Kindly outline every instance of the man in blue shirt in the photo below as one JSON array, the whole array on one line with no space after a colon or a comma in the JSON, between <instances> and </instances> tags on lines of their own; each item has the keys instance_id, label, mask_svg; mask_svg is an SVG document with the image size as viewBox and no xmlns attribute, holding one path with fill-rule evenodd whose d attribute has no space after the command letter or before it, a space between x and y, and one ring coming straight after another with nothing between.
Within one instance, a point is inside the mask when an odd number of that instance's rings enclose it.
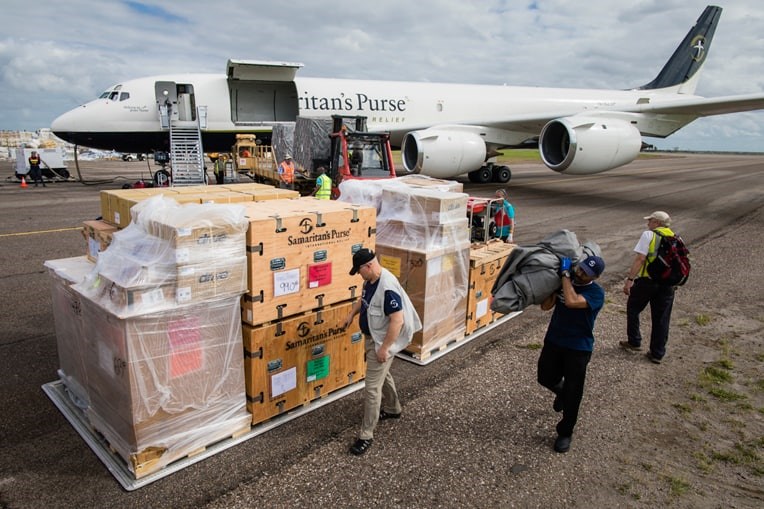
<instances>
[{"instance_id":1,"label":"man in blue shirt","mask_svg":"<svg viewBox=\"0 0 764 509\"><path fill-rule=\"evenodd\" d=\"M554 309L547 331L538 363L538 382L555 394L553 409L563 415L556 427L558 436L554 444L554 451L563 453L569 450L584 388L587 367L592 354L594 342L593 330L596 318L604 303L605 291L595 281L605 269L604 260L597 256L589 256L576 266L572 273L570 258L561 259L561 291L550 296L541 305L542 310Z\"/></svg>"},{"instance_id":2,"label":"man in blue shirt","mask_svg":"<svg viewBox=\"0 0 764 509\"><path fill-rule=\"evenodd\" d=\"M364 414L358 438L350 448L350 452L355 455L362 455L371 447L375 428L379 420L396 419L400 418L402 409L390 368L395 355L410 343L415 332L422 329L421 321L411 301L395 275L381 266L374 252L367 248L362 248L354 254L350 275L360 274L364 281L360 299L355 302L344 324L345 329L351 324L355 316L359 314L359 325L365 338L365 350L366 370L364 394Z\"/></svg>"}]
</instances>

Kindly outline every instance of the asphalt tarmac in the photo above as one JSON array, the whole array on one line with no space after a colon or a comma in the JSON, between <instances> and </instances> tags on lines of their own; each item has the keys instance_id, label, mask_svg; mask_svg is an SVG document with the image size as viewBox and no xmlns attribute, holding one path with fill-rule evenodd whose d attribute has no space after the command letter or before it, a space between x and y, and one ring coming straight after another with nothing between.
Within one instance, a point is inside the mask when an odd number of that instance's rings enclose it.
<instances>
[{"instance_id":1,"label":"asphalt tarmac","mask_svg":"<svg viewBox=\"0 0 764 509\"><path fill-rule=\"evenodd\" d=\"M99 217L99 190L118 188L148 174L146 163L88 162L81 175L89 183L61 182L23 188L12 179L0 179L0 315L3 321L0 330L0 507L242 507L335 506L362 507L378 503L408 507L451 507L482 506L480 500L489 492L492 500L511 500L505 477L533 467L542 484L558 459L551 450L553 421L526 441L518 434L510 443L508 466L499 468L489 461L510 421L522 421L524 415L548 404L536 387L534 363L496 362L490 353L534 334L541 343L548 316L534 308L425 367L396 359L393 370L404 406L404 419L380 424L372 450L360 459L346 454L356 435L361 417L361 394L355 393L136 491L125 492L40 388L57 377L58 359L50 295L50 279L43 261L82 255L86 246L79 230L82 221ZM669 210L680 233L691 246L707 240L747 217L760 214L764 203L764 158L756 155L656 155L596 176L561 177L537 163L513 166L513 180L506 186L517 213L516 243L530 245L562 227L575 232L580 240L594 240L600 244L608 267L601 281L609 292L617 292L632 257L632 249L645 223L641 218L654 210ZM492 196L497 186L468 184L465 179L465 192L478 196ZM501 419L490 417L497 395L508 403ZM475 371L481 374L466 383L458 374ZM0 166L0 176L10 175L9 166ZM467 418L467 429L458 425Z\"/></svg>"}]
</instances>

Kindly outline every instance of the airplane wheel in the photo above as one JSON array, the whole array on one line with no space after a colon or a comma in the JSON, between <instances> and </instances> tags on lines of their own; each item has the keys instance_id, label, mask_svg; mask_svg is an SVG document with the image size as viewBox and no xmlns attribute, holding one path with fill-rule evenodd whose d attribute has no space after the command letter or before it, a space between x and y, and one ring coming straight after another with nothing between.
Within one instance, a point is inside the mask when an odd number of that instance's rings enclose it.
<instances>
[{"instance_id":1,"label":"airplane wheel","mask_svg":"<svg viewBox=\"0 0 764 509\"><path fill-rule=\"evenodd\" d=\"M506 183L510 181L511 177L511 169L507 166L494 166L492 171L492 175L493 181L500 183Z\"/></svg>"},{"instance_id":2,"label":"airplane wheel","mask_svg":"<svg viewBox=\"0 0 764 509\"><path fill-rule=\"evenodd\" d=\"M154 179L155 187L164 187L169 186L170 182L170 173L166 170L160 170L154 173Z\"/></svg>"},{"instance_id":3,"label":"airplane wheel","mask_svg":"<svg viewBox=\"0 0 764 509\"><path fill-rule=\"evenodd\" d=\"M479 183L483 184L491 182L493 176L491 168L485 167L481 168L468 173L469 180L475 183Z\"/></svg>"}]
</instances>

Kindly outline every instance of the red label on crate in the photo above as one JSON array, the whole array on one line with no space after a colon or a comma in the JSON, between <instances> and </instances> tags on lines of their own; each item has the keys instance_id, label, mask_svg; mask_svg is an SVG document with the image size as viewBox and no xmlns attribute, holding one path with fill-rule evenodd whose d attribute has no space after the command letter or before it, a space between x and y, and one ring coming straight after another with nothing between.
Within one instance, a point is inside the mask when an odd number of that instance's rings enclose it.
<instances>
[{"instance_id":1,"label":"red label on crate","mask_svg":"<svg viewBox=\"0 0 764 509\"><path fill-rule=\"evenodd\" d=\"M202 341L199 320L195 317L173 321L168 324L169 348L170 352L169 357L169 364L170 378L175 378L198 370L202 368L203 355L202 348Z\"/></svg>"},{"instance_id":2,"label":"red label on crate","mask_svg":"<svg viewBox=\"0 0 764 509\"><path fill-rule=\"evenodd\" d=\"M330 261L325 263L312 265L308 265L308 288L315 288L331 284L332 276L332 265Z\"/></svg>"}]
</instances>

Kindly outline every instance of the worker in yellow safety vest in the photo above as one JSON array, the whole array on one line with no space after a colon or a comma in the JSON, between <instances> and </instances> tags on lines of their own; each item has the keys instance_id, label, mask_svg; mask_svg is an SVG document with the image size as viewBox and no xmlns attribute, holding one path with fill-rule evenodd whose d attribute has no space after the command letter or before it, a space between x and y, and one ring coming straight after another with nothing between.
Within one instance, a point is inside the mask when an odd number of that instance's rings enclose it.
<instances>
[{"instance_id":1,"label":"worker in yellow safety vest","mask_svg":"<svg viewBox=\"0 0 764 509\"><path fill-rule=\"evenodd\" d=\"M327 200L331 200L332 181L330 177L326 173L326 168L322 166L317 169L319 175L316 181L316 186L311 195L315 196L318 199Z\"/></svg>"},{"instance_id":2,"label":"worker in yellow safety vest","mask_svg":"<svg viewBox=\"0 0 764 509\"><path fill-rule=\"evenodd\" d=\"M278 171L280 182L280 188L293 189L294 178L295 168L291 155L287 153L284 160L278 167Z\"/></svg>"}]
</instances>

